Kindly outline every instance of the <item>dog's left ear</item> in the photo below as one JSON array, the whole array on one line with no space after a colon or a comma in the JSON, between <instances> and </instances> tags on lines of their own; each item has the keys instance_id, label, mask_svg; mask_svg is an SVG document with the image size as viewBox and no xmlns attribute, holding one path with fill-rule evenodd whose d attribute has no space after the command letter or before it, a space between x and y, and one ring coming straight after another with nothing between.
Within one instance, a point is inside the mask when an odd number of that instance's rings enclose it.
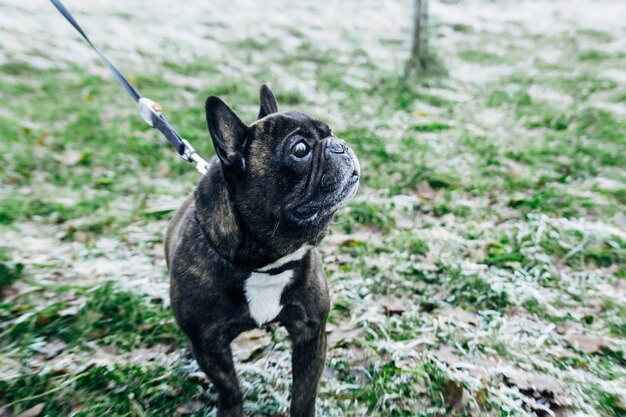
<instances>
[{"instance_id":1,"label":"dog's left ear","mask_svg":"<svg viewBox=\"0 0 626 417\"><path fill-rule=\"evenodd\" d=\"M278 108L276 98L274 94L270 88L266 84L262 84L260 91L260 108L257 120L262 118L270 114L278 112Z\"/></svg>"}]
</instances>

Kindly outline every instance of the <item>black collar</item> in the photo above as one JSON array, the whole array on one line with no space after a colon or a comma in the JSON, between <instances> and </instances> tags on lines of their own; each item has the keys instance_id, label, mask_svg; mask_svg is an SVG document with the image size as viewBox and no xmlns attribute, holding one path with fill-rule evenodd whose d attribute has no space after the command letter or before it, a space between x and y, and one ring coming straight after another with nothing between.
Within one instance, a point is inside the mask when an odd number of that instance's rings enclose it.
<instances>
[{"instance_id":1,"label":"black collar","mask_svg":"<svg viewBox=\"0 0 626 417\"><path fill-rule=\"evenodd\" d=\"M200 221L197 216L197 212L194 208L194 219L199 226L202 232L209 247L224 261L239 269L245 269L251 272L261 273L271 275L277 275L287 270L293 269L297 267L300 263L301 259L290 261L278 267L267 270L261 271L264 267L258 268L249 268L243 267L234 263L234 261L225 256L216 246L212 241L209 235L204 226Z\"/></svg>"},{"instance_id":2,"label":"black collar","mask_svg":"<svg viewBox=\"0 0 626 417\"><path fill-rule=\"evenodd\" d=\"M221 259L230 264L238 268L241 268L241 266L236 265L233 261L220 252L212 241L209 235L204 226L200 221L197 216L197 212L194 207L194 218L196 222L199 226L204 236L206 241L209 246Z\"/></svg>"}]
</instances>

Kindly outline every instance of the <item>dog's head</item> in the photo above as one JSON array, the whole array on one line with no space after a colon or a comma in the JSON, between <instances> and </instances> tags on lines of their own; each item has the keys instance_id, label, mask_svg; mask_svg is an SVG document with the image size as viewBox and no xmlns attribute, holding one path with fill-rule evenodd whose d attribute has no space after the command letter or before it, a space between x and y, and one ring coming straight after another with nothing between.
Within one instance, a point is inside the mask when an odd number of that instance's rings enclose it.
<instances>
[{"instance_id":1,"label":"dog's head","mask_svg":"<svg viewBox=\"0 0 626 417\"><path fill-rule=\"evenodd\" d=\"M296 235L302 238L302 243L314 239L325 230L335 212L357 191L360 174L360 168L356 156L341 139L335 137L330 127L324 123L299 112L279 112L274 94L264 84L261 89L261 107L256 121L250 125L244 124L236 114L218 97L212 96L207 99L205 108L208 126L234 204L245 225L260 239L270 239L278 233Z\"/></svg>"}]
</instances>

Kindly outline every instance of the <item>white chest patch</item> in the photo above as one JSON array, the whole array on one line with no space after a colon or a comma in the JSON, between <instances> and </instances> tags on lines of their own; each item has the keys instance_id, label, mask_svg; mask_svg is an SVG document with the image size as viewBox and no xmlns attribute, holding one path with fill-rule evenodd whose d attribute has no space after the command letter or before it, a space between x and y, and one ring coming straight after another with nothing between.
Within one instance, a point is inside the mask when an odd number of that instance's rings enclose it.
<instances>
[{"instance_id":1,"label":"white chest patch","mask_svg":"<svg viewBox=\"0 0 626 417\"><path fill-rule=\"evenodd\" d=\"M265 272L275 268L278 268L289 262L294 261L301 259L312 246L308 245L304 245L292 253L281 258L271 264L259 269L260 272Z\"/></svg>"},{"instance_id":2,"label":"white chest patch","mask_svg":"<svg viewBox=\"0 0 626 417\"><path fill-rule=\"evenodd\" d=\"M273 275L266 272L272 269L279 268L289 262L301 259L312 246L305 245L294 252L252 273L245 282L245 295L248 303L250 314L257 323L260 326L274 319L279 314L283 307L280 303L281 297L284 289L291 281L294 271L289 269Z\"/></svg>"},{"instance_id":3,"label":"white chest patch","mask_svg":"<svg viewBox=\"0 0 626 417\"><path fill-rule=\"evenodd\" d=\"M270 275L266 273L258 272L253 272L247 280L245 286L245 293L251 316L256 321L259 326L272 320L279 314L283 307L280 303L281 296L284 289L291 281L293 274L293 270L287 270L275 275Z\"/></svg>"}]
</instances>

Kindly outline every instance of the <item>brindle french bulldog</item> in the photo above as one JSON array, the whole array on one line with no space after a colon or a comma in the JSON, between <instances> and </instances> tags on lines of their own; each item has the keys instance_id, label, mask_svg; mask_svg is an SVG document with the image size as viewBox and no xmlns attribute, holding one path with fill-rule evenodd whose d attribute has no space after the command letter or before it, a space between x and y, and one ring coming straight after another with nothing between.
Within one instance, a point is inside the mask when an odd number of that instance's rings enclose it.
<instances>
[{"instance_id":1,"label":"brindle french bulldog","mask_svg":"<svg viewBox=\"0 0 626 417\"><path fill-rule=\"evenodd\" d=\"M256 121L248 126L218 97L212 96L207 99L205 108L208 127L217 157L199 183L193 195L189 196L175 214L167 232L165 251L171 279L171 303L176 320L189 339L194 357L214 385L219 397L218 417L240 417L244 415L242 394L233 364L230 343L239 333L277 321L286 328L293 342L291 409L291 417L314 417L317 388L324 366L326 347L325 323L329 310L329 297L325 273L316 247L324 237L332 216L357 191L360 173L358 160L342 139L337 138L326 124L299 112L278 112L275 96L265 84L261 89L261 107Z\"/></svg>"}]
</instances>

